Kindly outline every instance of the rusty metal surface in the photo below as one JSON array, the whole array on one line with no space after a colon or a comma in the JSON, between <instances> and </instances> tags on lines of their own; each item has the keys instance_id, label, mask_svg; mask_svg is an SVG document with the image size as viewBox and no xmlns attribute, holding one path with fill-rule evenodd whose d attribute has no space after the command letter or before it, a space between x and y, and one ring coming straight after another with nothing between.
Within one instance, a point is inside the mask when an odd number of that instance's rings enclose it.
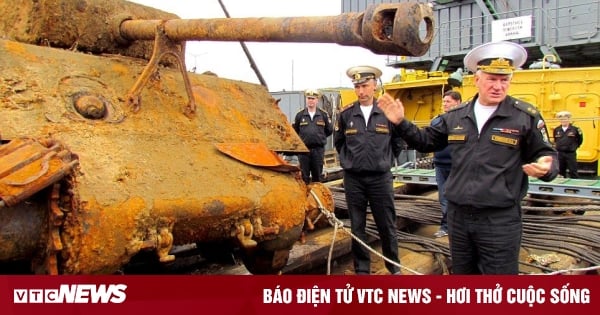
<instances>
[{"instance_id":1,"label":"rusty metal surface","mask_svg":"<svg viewBox=\"0 0 600 315\"><path fill-rule=\"evenodd\" d=\"M379 54L414 56L423 55L429 47L434 35L433 16L430 5L410 1L401 3L370 5L364 13L347 13L336 16L310 17L183 19L169 13L125 1L115 0L89 0L85 1L57 0L42 0L34 2L25 2L14 0L5 0L0 3L0 12L4 13L0 23L0 36L34 44L44 44L52 46L95 53L115 53L138 58L150 59L156 27L165 20L166 35L173 41L197 40L220 41L284 42L336 43L341 45L360 46ZM18 5L22 10L13 10Z\"/></svg>"},{"instance_id":2,"label":"rusty metal surface","mask_svg":"<svg viewBox=\"0 0 600 315\"><path fill-rule=\"evenodd\" d=\"M263 143L216 143L215 146L221 152L233 158L250 165L263 167L282 172L297 172L301 170L297 166L291 165L282 159L279 155L272 151Z\"/></svg>"},{"instance_id":3,"label":"rusty metal surface","mask_svg":"<svg viewBox=\"0 0 600 315\"><path fill-rule=\"evenodd\" d=\"M334 223L335 222L329 222L325 211L334 212L335 207L333 195L329 188L322 183L311 183L309 186L310 192L307 197L307 204L305 228L307 230L324 227Z\"/></svg>"},{"instance_id":4,"label":"rusty metal surface","mask_svg":"<svg viewBox=\"0 0 600 315\"><path fill-rule=\"evenodd\" d=\"M46 236L45 229L47 222L47 213L45 205L30 202L32 203L21 203L13 207L9 207L1 209L0 214L0 262L11 261L35 257L36 253L40 248L40 244Z\"/></svg>"},{"instance_id":5,"label":"rusty metal surface","mask_svg":"<svg viewBox=\"0 0 600 315\"><path fill-rule=\"evenodd\" d=\"M0 198L5 206L13 206L23 201L43 189L58 181L71 172L78 162L66 148L61 144L51 140L41 141L35 141L31 139L16 139L7 144L0 145Z\"/></svg>"},{"instance_id":6,"label":"rusty metal surface","mask_svg":"<svg viewBox=\"0 0 600 315\"><path fill-rule=\"evenodd\" d=\"M0 245L0 262L28 259L34 272L80 274L114 273L141 251L155 252L157 261L169 262L177 258L170 252L174 246L200 242L224 241L243 249L246 267L254 273L278 272L285 265L289 251L302 232L307 216L312 217L320 202L333 209L332 194L323 186L306 187L298 169L281 160L276 152L308 152L271 95L263 86L204 75L182 73L183 39L221 40L327 42L367 47L375 52L408 55L423 54L432 38L432 21L429 7L412 3L371 7L366 13L316 18L175 20L170 15L119 0L87 1L45 0L23 4L20 10L14 10L18 0L0 2L0 56L0 113L3 117L2 138L16 147L20 138L46 139L65 144L77 157L78 165L76 172L56 166L51 173L61 177L36 184L36 188L4 193L9 221L0 220L0 237L10 239ZM0 171L9 177L30 156L31 152L3 162ZM38 173L27 171L18 180L28 181L40 174L38 165ZM79 50L96 54L109 52L117 55L103 56L74 52ZM177 63L181 71L164 66ZM36 219L28 223L21 212ZM146 44L157 38L154 49ZM176 61L161 60L167 54ZM21 234L13 238L3 231ZM425 22L426 36L419 32ZM61 51L47 46L70 48ZM144 61L152 54L152 63Z\"/></svg>"},{"instance_id":7,"label":"rusty metal surface","mask_svg":"<svg viewBox=\"0 0 600 315\"><path fill-rule=\"evenodd\" d=\"M306 149L269 93L258 85L200 75L191 75L192 90L198 107L196 115L190 118L182 113L186 103L186 93L177 71L161 68L160 79L155 78L141 91L145 106L135 114L124 108L124 96L144 66L135 60L115 57L101 58L83 54L28 45L0 39L0 67L4 69L0 82L0 92L3 96L0 109L5 120L2 125L2 139L15 139L25 135L34 138L42 138L49 134L69 147L79 158L79 171L71 182L69 203L62 205L66 210L62 229L59 273L113 273L140 250L168 251L169 246L200 241L235 240L241 226L249 223L253 231L251 237L263 247L273 250L289 248L299 236L304 220L307 189L296 173L283 173L260 167L252 167L218 151L214 143L260 142L273 151L301 151ZM106 116L100 119L86 118L74 108L80 94L103 102L93 102L107 107ZM49 232L40 230L38 238Z\"/></svg>"},{"instance_id":8,"label":"rusty metal surface","mask_svg":"<svg viewBox=\"0 0 600 315\"><path fill-rule=\"evenodd\" d=\"M421 56L427 51L433 38L433 15L429 5L412 2L391 4L372 5L363 13L346 13L338 16L308 17L254 18L179 19L166 21L164 25L166 35L174 41L187 40L247 41L260 42L294 42L335 43L343 45L364 47L378 54L390 54L410 56ZM154 31L161 21L141 20L125 20L120 26L121 37L131 40L141 39L150 40L154 38Z\"/></svg>"},{"instance_id":9,"label":"rusty metal surface","mask_svg":"<svg viewBox=\"0 0 600 315\"><path fill-rule=\"evenodd\" d=\"M117 54L138 58L149 59L154 44L150 41L138 41L125 43L114 30L118 28L121 22L128 19L177 19L176 15L127 1L117 0L89 0L83 1L61 0L40 0L36 1L4 0L0 3L0 38L16 40L20 42L98 54L102 53Z\"/></svg>"}]
</instances>

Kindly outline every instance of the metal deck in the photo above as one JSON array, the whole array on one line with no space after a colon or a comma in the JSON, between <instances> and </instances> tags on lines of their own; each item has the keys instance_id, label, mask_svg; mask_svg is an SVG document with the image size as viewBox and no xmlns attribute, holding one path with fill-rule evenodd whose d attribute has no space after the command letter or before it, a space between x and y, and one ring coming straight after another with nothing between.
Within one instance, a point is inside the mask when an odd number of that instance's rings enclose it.
<instances>
[{"instance_id":1,"label":"metal deck","mask_svg":"<svg viewBox=\"0 0 600 315\"><path fill-rule=\"evenodd\" d=\"M535 178L529 178L529 193L534 194L543 195L562 196L575 197L600 200L600 180L595 179L591 180L583 179L557 178L550 182L545 182ZM391 169L396 181L413 184L436 185L435 173L435 169L413 169L396 167Z\"/></svg>"}]
</instances>

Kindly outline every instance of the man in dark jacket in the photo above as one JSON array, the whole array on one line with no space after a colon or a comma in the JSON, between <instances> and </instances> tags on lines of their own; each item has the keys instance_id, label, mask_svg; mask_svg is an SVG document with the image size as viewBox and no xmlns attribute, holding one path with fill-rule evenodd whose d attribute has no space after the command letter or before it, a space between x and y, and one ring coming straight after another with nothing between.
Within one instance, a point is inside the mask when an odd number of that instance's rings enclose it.
<instances>
[{"instance_id":1,"label":"man in dark jacket","mask_svg":"<svg viewBox=\"0 0 600 315\"><path fill-rule=\"evenodd\" d=\"M439 151L434 152L433 162L435 167L436 181L438 189L438 199L440 203L442 214L439 230L433 234L437 238L447 236L448 227L447 226L447 200L444 193L445 189L445 183L451 171L451 161L450 148L447 147ZM443 100L443 112L445 113L459 105L462 100L460 92L450 90L444 93ZM438 116L432 120L431 125L437 125L442 117Z\"/></svg>"},{"instance_id":2,"label":"man in dark jacket","mask_svg":"<svg viewBox=\"0 0 600 315\"><path fill-rule=\"evenodd\" d=\"M327 112L317 107L320 94L317 90L310 89L305 91L306 107L297 112L294 122L293 127L309 150L308 153L298 155L303 180L307 184L314 182L321 182L322 178L324 158L325 146L327 142L327 138L332 134L333 130L331 120Z\"/></svg>"},{"instance_id":3,"label":"man in dark jacket","mask_svg":"<svg viewBox=\"0 0 600 315\"><path fill-rule=\"evenodd\" d=\"M555 143L555 147L558 153L559 174L564 177L577 178L579 177L577 171L577 156L576 152L583 142L583 133L579 128L571 124L571 113L567 111L561 111L556 114L556 116L559 120L561 125L557 127L553 130L553 134Z\"/></svg>"},{"instance_id":4,"label":"man in dark jacket","mask_svg":"<svg viewBox=\"0 0 600 315\"><path fill-rule=\"evenodd\" d=\"M507 95L513 70L523 65L527 56L526 50L520 45L510 42L493 42L476 47L467 54L464 61L466 68L475 73L474 79L478 92L469 103L444 115L437 125L421 128L404 119L404 108L401 101L386 93L380 98L379 105L389 119L396 125L395 130L411 145L421 152L431 152L449 146L451 151L452 167L444 194L448 200L448 224L453 274L519 274L519 255L522 232L522 219L521 200L528 192L528 175L548 182L558 175L557 154L549 142L545 123L537 109L532 105Z\"/></svg>"},{"instance_id":5,"label":"man in dark jacket","mask_svg":"<svg viewBox=\"0 0 600 315\"><path fill-rule=\"evenodd\" d=\"M385 266L391 274L400 274L398 250L398 243L396 233L396 214L394 204L393 181L391 169L396 153L400 152L398 137L393 131L394 125L389 121L378 107L377 100L374 96L377 88L377 80L381 75L381 70L368 66L360 66L347 69L347 74L352 80L358 101L344 108L338 117L334 142L344 173L343 183L351 226L351 232L363 242L363 244L352 238L352 254L354 261L355 274L370 274L370 252L364 247L367 242L366 226L367 206L369 206L380 237L383 255L393 263L386 261Z\"/></svg>"}]
</instances>

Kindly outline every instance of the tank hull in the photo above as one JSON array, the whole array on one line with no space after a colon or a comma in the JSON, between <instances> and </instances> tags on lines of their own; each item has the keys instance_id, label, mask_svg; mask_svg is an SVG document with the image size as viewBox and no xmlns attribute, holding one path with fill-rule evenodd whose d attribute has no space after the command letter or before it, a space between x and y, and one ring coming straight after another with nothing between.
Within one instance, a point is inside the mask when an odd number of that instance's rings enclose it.
<instances>
[{"instance_id":1,"label":"tank hull","mask_svg":"<svg viewBox=\"0 0 600 315\"><path fill-rule=\"evenodd\" d=\"M187 101L181 77L176 70L161 69L142 91L143 109L133 113L123 106L124 97L145 65L134 59L117 56L95 56L1 40L0 45L2 76L1 91L4 96L0 109L4 118L1 132L4 140L25 136L35 138L51 137L64 143L79 159L79 168L63 186L67 196L58 201L64 214L60 229L61 250L57 252L60 272L74 274L113 273L141 250L169 249L179 244L228 240L242 244L249 240L257 241L257 247L272 251L289 249L300 235L309 191L293 168L280 170L246 163L219 151L218 144L239 145L242 149L245 143L262 143L271 151L302 151L306 149L268 93L262 86L203 75L190 75L197 112L191 117L182 114ZM77 108L97 102L106 106L108 113L101 119L86 118ZM22 229L26 238L43 244L48 233L45 228L34 232L23 222ZM5 249L5 259L32 257L32 247L28 246L21 249ZM16 205L23 211L33 211L29 205ZM158 258L170 259L166 253ZM13 226L24 219L10 222ZM39 212L35 217L45 216Z\"/></svg>"}]
</instances>

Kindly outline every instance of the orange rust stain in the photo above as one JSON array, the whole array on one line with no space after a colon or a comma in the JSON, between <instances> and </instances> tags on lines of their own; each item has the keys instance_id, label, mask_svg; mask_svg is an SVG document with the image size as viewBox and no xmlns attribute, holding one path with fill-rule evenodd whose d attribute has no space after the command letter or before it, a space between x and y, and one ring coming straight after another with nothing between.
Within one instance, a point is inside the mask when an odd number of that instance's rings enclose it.
<instances>
[{"instance_id":1,"label":"orange rust stain","mask_svg":"<svg viewBox=\"0 0 600 315\"><path fill-rule=\"evenodd\" d=\"M226 81L215 86L210 86L194 85L193 91L199 110L209 123L212 128L226 128L229 130L228 134L234 135L238 138L248 139L248 136L256 133L257 124L256 117L268 117L269 115L257 113L256 104L250 104L250 100L257 101L257 97L250 97L238 86L234 85L230 82Z\"/></svg>"},{"instance_id":2,"label":"orange rust stain","mask_svg":"<svg viewBox=\"0 0 600 315\"><path fill-rule=\"evenodd\" d=\"M160 199L154 201L153 210L153 214L157 216L171 216L183 219L194 217L209 217L215 215L228 215L234 213L247 214L253 211L256 207L255 203L251 200L245 197L237 196L213 196L198 200L192 199Z\"/></svg>"},{"instance_id":3,"label":"orange rust stain","mask_svg":"<svg viewBox=\"0 0 600 315\"><path fill-rule=\"evenodd\" d=\"M116 74L123 75L128 75L130 72L130 67L126 66L127 65L117 63L113 63L111 66L111 71Z\"/></svg>"},{"instance_id":4,"label":"orange rust stain","mask_svg":"<svg viewBox=\"0 0 600 315\"><path fill-rule=\"evenodd\" d=\"M22 54L26 52L26 49L24 45L18 42L10 41L6 41L5 44L5 49L11 51L15 53Z\"/></svg>"},{"instance_id":5,"label":"orange rust stain","mask_svg":"<svg viewBox=\"0 0 600 315\"><path fill-rule=\"evenodd\" d=\"M250 104L247 104L248 96L247 98L248 94L247 91L242 90L239 86L228 86L228 92L232 99L234 99L236 102L241 103L242 106L247 106Z\"/></svg>"},{"instance_id":6,"label":"orange rust stain","mask_svg":"<svg viewBox=\"0 0 600 315\"><path fill-rule=\"evenodd\" d=\"M174 223L173 230L175 243L185 243L201 241L208 241L217 239L221 240L233 238L236 227L245 218L250 218L256 215L255 211L258 206L255 200L239 196L213 196L195 200L174 199L162 200L155 200L152 213L154 217L171 217Z\"/></svg>"},{"instance_id":7,"label":"orange rust stain","mask_svg":"<svg viewBox=\"0 0 600 315\"><path fill-rule=\"evenodd\" d=\"M11 51L15 53L16 54L20 55L24 58L29 61L36 61L37 63L38 59L36 55L30 54L26 48L26 46L20 43L11 41L6 41L5 43L5 47L7 51Z\"/></svg>"},{"instance_id":8,"label":"orange rust stain","mask_svg":"<svg viewBox=\"0 0 600 315\"><path fill-rule=\"evenodd\" d=\"M261 213L263 216L263 224L268 225L278 225L285 230L290 229L296 226L302 225L305 217L306 201L306 191L300 187L291 187L283 183L272 188L261 200Z\"/></svg>"},{"instance_id":9,"label":"orange rust stain","mask_svg":"<svg viewBox=\"0 0 600 315\"><path fill-rule=\"evenodd\" d=\"M192 91L194 95L195 100L202 106L204 110L209 112L213 114L217 114L220 110L218 104L222 103L222 100L218 93L215 91L199 85L192 86Z\"/></svg>"},{"instance_id":10,"label":"orange rust stain","mask_svg":"<svg viewBox=\"0 0 600 315\"><path fill-rule=\"evenodd\" d=\"M334 201L332 192L326 186L321 183L311 183L308 188L309 192L307 198L307 203L306 216L313 222L321 215L321 219L314 224L319 227L327 226L328 222L325 216L321 214L321 210L319 208L319 202L327 211L334 212ZM311 190L315 193L316 197L313 196L310 192Z\"/></svg>"},{"instance_id":11,"label":"orange rust stain","mask_svg":"<svg viewBox=\"0 0 600 315\"><path fill-rule=\"evenodd\" d=\"M268 148L264 143L260 142L261 143L227 143L215 144L219 151L224 153L248 164L268 167L284 165L287 164L277 154L270 150Z\"/></svg>"},{"instance_id":12,"label":"orange rust stain","mask_svg":"<svg viewBox=\"0 0 600 315\"><path fill-rule=\"evenodd\" d=\"M249 121L247 118L247 115L239 111L234 108L230 108L228 111L228 118L230 121L237 122L238 126L240 126L240 129L245 130L251 128L251 124L250 126Z\"/></svg>"},{"instance_id":13,"label":"orange rust stain","mask_svg":"<svg viewBox=\"0 0 600 315\"><path fill-rule=\"evenodd\" d=\"M17 139L7 144L0 147L0 174L2 174L0 181L0 195L9 205L15 202L18 202L39 191L61 178L67 171L62 169L71 161L64 159L55 153L58 151L51 152L47 147L52 147L53 141L46 141L34 142L27 139ZM61 150L55 148L52 150Z\"/></svg>"},{"instance_id":14,"label":"orange rust stain","mask_svg":"<svg viewBox=\"0 0 600 315\"><path fill-rule=\"evenodd\" d=\"M38 190L36 187L40 189L44 187L39 187L35 183L43 182L48 179L51 175L60 170L63 164L58 160L51 160L47 162L48 164L45 170L40 160L37 160L3 178L0 184L0 195L4 198L8 198L8 196L12 196L17 197L23 194L27 194L29 189ZM19 184L27 182L35 178L36 180L29 185ZM14 185L5 183L17 183Z\"/></svg>"},{"instance_id":15,"label":"orange rust stain","mask_svg":"<svg viewBox=\"0 0 600 315\"><path fill-rule=\"evenodd\" d=\"M155 229L154 221L147 219L146 204L142 198L134 197L122 203L112 205L100 204L94 199L81 204L85 209L80 209L65 224L70 235L72 252L69 256L74 259L65 262L66 267L73 273L104 273L108 267L112 273L139 251L148 230Z\"/></svg>"}]
</instances>

